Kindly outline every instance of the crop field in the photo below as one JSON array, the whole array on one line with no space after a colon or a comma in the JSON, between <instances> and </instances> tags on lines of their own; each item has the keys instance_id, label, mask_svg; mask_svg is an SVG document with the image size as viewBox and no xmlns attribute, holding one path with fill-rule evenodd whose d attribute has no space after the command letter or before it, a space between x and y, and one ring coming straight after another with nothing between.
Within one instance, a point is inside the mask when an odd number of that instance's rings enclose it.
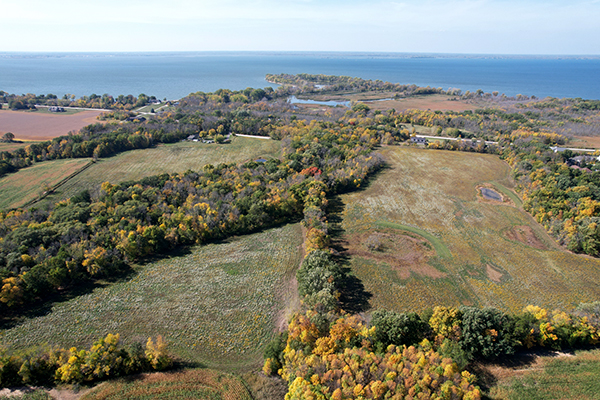
<instances>
[{"instance_id":1,"label":"crop field","mask_svg":"<svg viewBox=\"0 0 600 400\"><path fill-rule=\"evenodd\" d=\"M19 207L39 197L46 189L55 185L79 170L89 163L90 159L67 159L65 160L57 160L38 163L13 173L0 178L0 209Z\"/></svg>"},{"instance_id":2,"label":"crop field","mask_svg":"<svg viewBox=\"0 0 600 400\"><path fill-rule=\"evenodd\" d=\"M492 155L396 147L389 147L383 150L389 166L375 178L365 190L341 196L344 206L341 226L344 232L341 244L347 248L352 270L373 295L371 301L372 307L399 310L419 310L436 305L461 305L494 306L504 310L517 311L529 304L550 308L572 309L577 303L595 301L600 297L600 284L596 278L600 272L600 260L573 254L561 249L531 217L520 208L520 199L512 192L508 165ZM502 196L502 201L484 200L478 189L485 186Z\"/></svg>"},{"instance_id":3,"label":"crop field","mask_svg":"<svg viewBox=\"0 0 600 400\"><path fill-rule=\"evenodd\" d=\"M262 157L267 158L278 157L280 152L280 141L235 137L230 144L204 144L197 142L182 142L164 145L160 145L155 148L129 151L109 158L101 159L85 171L63 185L49 199L53 201L58 201L75 195L86 188L92 192L99 189L100 184L106 181L117 183L130 180L135 180L163 173L177 173L189 170L201 170L204 165L209 164L240 162L250 161Z\"/></svg>"},{"instance_id":4,"label":"crop field","mask_svg":"<svg viewBox=\"0 0 600 400\"><path fill-rule=\"evenodd\" d=\"M81 397L81 400L110 400L133 399L142 400L165 399L181 400L194 399L219 400L251 400L252 396L241 380L236 376L208 369L197 369L173 373L162 373L144 374L135 379L127 378L103 383Z\"/></svg>"},{"instance_id":5,"label":"crop field","mask_svg":"<svg viewBox=\"0 0 600 400\"><path fill-rule=\"evenodd\" d=\"M194 247L186 254L164 258L141 267L131 279L101 287L88 294L57 304L45 315L28 319L13 328L0 331L0 345L15 350L27 349L44 343L54 346L70 347L74 345L88 348L93 341L110 333L119 333L126 344L135 341L145 343L149 337L163 336L169 344L170 352L181 360L206 366L238 371L261 367L263 347L272 339L291 309L294 299L288 287L301 260L302 234L298 223L250 235L234 238L226 242Z\"/></svg>"},{"instance_id":6,"label":"crop field","mask_svg":"<svg viewBox=\"0 0 600 400\"><path fill-rule=\"evenodd\" d=\"M69 131L79 131L82 127L99 122L96 118L102 111L84 111L73 113L69 112L65 113L54 113L35 111L22 111L0 110L0 135L8 132L12 132L17 140L47 140L59 136L68 134Z\"/></svg>"}]
</instances>

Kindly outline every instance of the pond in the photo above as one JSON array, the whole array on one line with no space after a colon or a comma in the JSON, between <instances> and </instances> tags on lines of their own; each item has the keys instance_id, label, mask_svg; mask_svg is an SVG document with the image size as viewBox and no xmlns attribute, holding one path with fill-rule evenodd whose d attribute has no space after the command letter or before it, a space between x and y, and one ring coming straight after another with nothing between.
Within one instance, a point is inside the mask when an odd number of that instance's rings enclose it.
<instances>
[{"instance_id":1,"label":"pond","mask_svg":"<svg viewBox=\"0 0 600 400\"><path fill-rule=\"evenodd\" d=\"M503 201L503 198L501 194L494 190L489 188L482 187L480 190L482 195L485 199L497 201Z\"/></svg>"},{"instance_id":2,"label":"pond","mask_svg":"<svg viewBox=\"0 0 600 400\"><path fill-rule=\"evenodd\" d=\"M334 100L327 101L305 100L299 99L294 96L292 96L288 98L288 102L292 104L307 104L320 105L333 106L333 107L337 106L341 106L350 107L350 101L332 101Z\"/></svg>"}]
</instances>

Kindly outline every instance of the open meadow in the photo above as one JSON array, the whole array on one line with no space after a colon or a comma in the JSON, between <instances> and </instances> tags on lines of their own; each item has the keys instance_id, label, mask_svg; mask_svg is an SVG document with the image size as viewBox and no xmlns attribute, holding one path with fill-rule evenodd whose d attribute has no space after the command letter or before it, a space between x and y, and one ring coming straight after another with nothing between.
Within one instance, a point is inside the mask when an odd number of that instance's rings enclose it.
<instances>
[{"instance_id":1,"label":"open meadow","mask_svg":"<svg viewBox=\"0 0 600 400\"><path fill-rule=\"evenodd\" d=\"M68 134L71 131L78 131L85 126L100 122L95 118L103 111L87 111L59 113L50 113L46 111L22 111L0 110L0 136L7 132L12 132L15 136L15 140L47 140L59 136Z\"/></svg>"},{"instance_id":2,"label":"open meadow","mask_svg":"<svg viewBox=\"0 0 600 400\"><path fill-rule=\"evenodd\" d=\"M56 160L38 163L26 168L24 168L0 178L0 209L15 208L25 205L25 204L38 198L49 188L51 188L71 175L84 168L92 160L88 159L66 159L64 160Z\"/></svg>"},{"instance_id":3,"label":"open meadow","mask_svg":"<svg viewBox=\"0 0 600 400\"><path fill-rule=\"evenodd\" d=\"M223 400L249 400L253 399L252 395L241 380L236 376L225 373L207 369L197 369L171 373L161 373L145 374L131 378L126 378L100 384L82 397L81 400L111 400L134 399L140 400L153 399L185 400L190 399Z\"/></svg>"},{"instance_id":4,"label":"open meadow","mask_svg":"<svg viewBox=\"0 0 600 400\"><path fill-rule=\"evenodd\" d=\"M246 162L261 157L267 158L280 157L280 141L235 137L230 144L204 144L197 142L182 142L170 144L161 144L154 148L129 151L109 158L101 159L81 173L61 185L52 195L47 197L44 201L56 202L73 196L86 189L93 193L105 180L114 183L138 179L163 173L178 173L190 170L200 170L205 164L232 163ZM41 163L34 168L41 168L30 172L31 167L25 168L0 180L2 191L0 195L0 208L26 203L17 203L15 199L24 198L29 191L28 174L34 174L36 181L51 182L50 174L60 174L64 177L69 175L68 171L61 171L68 162L83 162L79 160L71 160L67 162L62 160ZM15 182L5 196L4 191L4 181ZM34 191L33 195L39 194Z\"/></svg>"},{"instance_id":5,"label":"open meadow","mask_svg":"<svg viewBox=\"0 0 600 400\"><path fill-rule=\"evenodd\" d=\"M371 303L374 308L385 308L400 311L417 311L436 305L459 305L494 306L503 310L518 311L528 304L569 310L581 302L596 301L600 295L600 283L595 279L600 272L600 260L570 253L558 247L541 226L520 208L520 200L511 190L512 184L509 178L509 166L493 155L420 149L408 147L387 147L383 151L389 166L378 174L365 190L341 196L344 207L341 225L344 233L340 244L346 248L353 271L373 296ZM485 200L480 193L481 188L491 190L501 196L501 201Z\"/></svg>"},{"instance_id":6,"label":"open meadow","mask_svg":"<svg viewBox=\"0 0 600 400\"><path fill-rule=\"evenodd\" d=\"M145 343L149 337L163 336L169 344L170 352L177 358L189 363L233 371L248 371L260 368L264 346L273 338L287 316L297 305L296 290L290 287L301 259L302 234L299 223L285 226L250 235L233 238L225 242L193 247L186 254L174 255L140 266L131 278L97 288L92 292L61 303L54 304L47 314L27 319L11 328L0 331L0 345L12 350L22 351L44 344L69 348L74 345L88 348L93 341L110 333L119 333L125 344L137 341Z\"/></svg>"}]
</instances>

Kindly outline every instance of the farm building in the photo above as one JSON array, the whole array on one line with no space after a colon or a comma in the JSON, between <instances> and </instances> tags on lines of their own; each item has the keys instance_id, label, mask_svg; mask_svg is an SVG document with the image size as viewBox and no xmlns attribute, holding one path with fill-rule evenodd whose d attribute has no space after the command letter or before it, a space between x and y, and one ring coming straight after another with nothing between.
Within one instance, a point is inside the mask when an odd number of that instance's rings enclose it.
<instances>
[{"instance_id":1,"label":"farm building","mask_svg":"<svg viewBox=\"0 0 600 400\"><path fill-rule=\"evenodd\" d=\"M414 136L416 137L411 137L411 142L415 144L420 144L427 145L428 143L427 139L426 138L418 137Z\"/></svg>"}]
</instances>

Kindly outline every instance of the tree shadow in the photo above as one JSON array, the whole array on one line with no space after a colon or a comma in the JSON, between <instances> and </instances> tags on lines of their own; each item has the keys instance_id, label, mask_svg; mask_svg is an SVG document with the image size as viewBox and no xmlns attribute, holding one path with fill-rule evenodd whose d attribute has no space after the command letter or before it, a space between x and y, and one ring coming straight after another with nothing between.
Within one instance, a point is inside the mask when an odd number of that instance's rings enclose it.
<instances>
[{"instance_id":1,"label":"tree shadow","mask_svg":"<svg viewBox=\"0 0 600 400\"><path fill-rule=\"evenodd\" d=\"M328 199L327 213L329 224L329 233L331 240L330 247L333 251L335 261L340 265L343 278L340 281L340 296L339 301L343 310L350 313L358 313L368 311L371 307L369 301L373 295L366 290L361 280L354 275L350 266L351 258L347 248L347 243L345 240L345 231L342 226L343 219L342 215L345 205L339 194Z\"/></svg>"}]
</instances>

